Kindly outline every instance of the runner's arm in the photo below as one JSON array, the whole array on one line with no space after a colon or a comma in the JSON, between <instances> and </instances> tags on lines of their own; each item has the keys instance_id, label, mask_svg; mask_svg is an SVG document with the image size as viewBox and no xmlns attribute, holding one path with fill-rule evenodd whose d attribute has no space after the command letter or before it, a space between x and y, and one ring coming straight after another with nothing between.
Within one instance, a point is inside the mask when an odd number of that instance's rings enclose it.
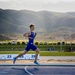
<instances>
[{"instance_id":1,"label":"runner's arm","mask_svg":"<svg viewBox=\"0 0 75 75\"><path fill-rule=\"evenodd\" d=\"M32 37L29 37L29 33L31 32L27 32L23 34L23 36L28 38L32 39Z\"/></svg>"},{"instance_id":2,"label":"runner's arm","mask_svg":"<svg viewBox=\"0 0 75 75\"><path fill-rule=\"evenodd\" d=\"M29 36L28 37L28 32L27 32L23 34L23 36L28 38Z\"/></svg>"}]
</instances>

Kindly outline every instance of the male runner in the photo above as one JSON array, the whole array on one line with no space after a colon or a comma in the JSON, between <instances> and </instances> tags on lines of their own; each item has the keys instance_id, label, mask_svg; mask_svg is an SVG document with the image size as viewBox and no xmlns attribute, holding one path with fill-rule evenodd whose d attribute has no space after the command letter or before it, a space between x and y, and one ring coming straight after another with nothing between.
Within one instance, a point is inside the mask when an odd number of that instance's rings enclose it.
<instances>
[{"instance_id":1,"label":"male runner","mask_svg":"<svg viewBox=\"0 0 75 75\"><path fill-rule=\"evenodd\" d=\"M35 28L36 27L32 24L29 26L30 30L31 31L26 32L23 36L28 38L28 40L29 40L25 49L25 50L13 59L13 61L14 65L16 61L18 57L19 57L25 54L31 49L36 52L34 63L38 65L40 63L37 62L37 58L39 53L39 49L32 43L34 43L34 39L36 36L38 34L33 32Z\"/></svg>"}]
</instances>

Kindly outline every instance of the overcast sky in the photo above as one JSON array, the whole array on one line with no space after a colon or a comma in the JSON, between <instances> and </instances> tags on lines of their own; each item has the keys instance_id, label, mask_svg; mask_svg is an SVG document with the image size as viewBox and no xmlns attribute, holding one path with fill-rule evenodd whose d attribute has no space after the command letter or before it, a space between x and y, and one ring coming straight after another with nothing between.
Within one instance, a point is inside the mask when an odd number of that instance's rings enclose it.
<instances>
[{"instance_id":1,"label":"overcast sky","mask_svg":"<svg viewBox=\"0 0 75 75\"><path fill-rule=\"evenodd\" d=\"M73 12L71 11L75 12L75 0L0 0L0 8L6 9L10 9L23 10L29 10L38 11L45 10L49 11L62 12Z\"/></svg>"}]
</instances>

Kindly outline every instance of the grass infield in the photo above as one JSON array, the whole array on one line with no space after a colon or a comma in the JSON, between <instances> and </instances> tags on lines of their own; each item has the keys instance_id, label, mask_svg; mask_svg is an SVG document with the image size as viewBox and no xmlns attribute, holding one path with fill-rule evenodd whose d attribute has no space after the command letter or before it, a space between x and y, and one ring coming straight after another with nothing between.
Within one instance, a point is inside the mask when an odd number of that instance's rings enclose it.
<instances>
[{"instance_id":1,"label":"grass infield","mask_svg":"<svg viewBox=\"0 0 75 75\"><path fill-rule=\"evenodd\" d=\"M47 51L40 51L40 56L75 56L75 52L59 52L51 51L53 52ZM18 54L23 51L0 51L0 54ZM29 51L28 54L34 54L36 52L32 51Z\"/></svg>"}]
</instances>

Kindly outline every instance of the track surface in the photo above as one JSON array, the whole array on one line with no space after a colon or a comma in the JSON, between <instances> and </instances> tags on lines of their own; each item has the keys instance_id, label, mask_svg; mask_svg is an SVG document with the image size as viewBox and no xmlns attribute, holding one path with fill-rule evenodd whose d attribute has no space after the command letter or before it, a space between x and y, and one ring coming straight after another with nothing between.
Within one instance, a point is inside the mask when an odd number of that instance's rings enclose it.
<instances>
[{"instance_id":1,"label":"track surface","mask_svg":"<svg viewBox=\"0 0 75 75\"><path fill-rule=\"evenodd\" d=\"M65 66L67 65L63 66L47 66L49 65L45 66L40 66L42 65L38 66L32 66L34 65L30 66L24 66L26 65L22 66L0 66L0 75L75 75L75 66Z\"/></svg>"}]
</instances>

